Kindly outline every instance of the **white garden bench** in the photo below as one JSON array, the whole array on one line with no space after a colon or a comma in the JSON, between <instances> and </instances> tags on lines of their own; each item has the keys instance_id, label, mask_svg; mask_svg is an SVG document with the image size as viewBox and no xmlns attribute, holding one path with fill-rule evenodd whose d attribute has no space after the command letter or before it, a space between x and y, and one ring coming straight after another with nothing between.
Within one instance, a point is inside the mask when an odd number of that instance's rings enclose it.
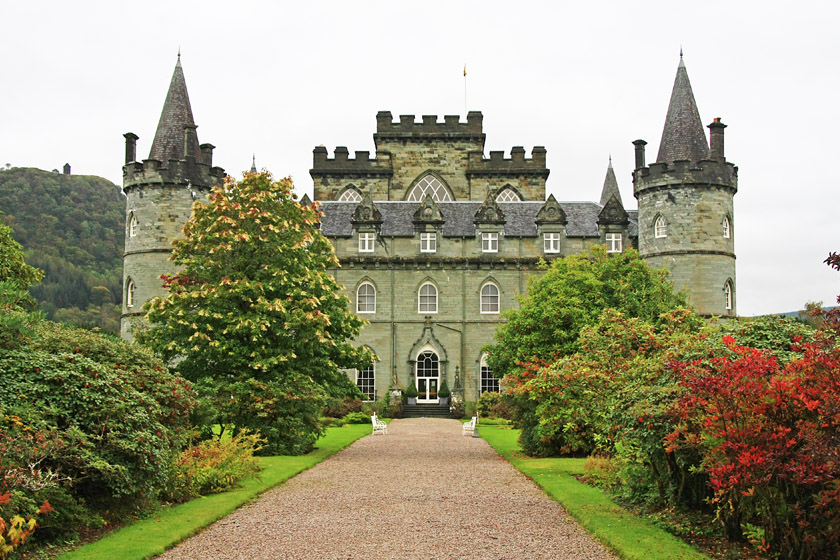
<instances>
[{"instance_id":1,"label":"white garden bench","mask_svg":"<svg viewBox=\"0 0 840 560\"><path fill-rule=\"evenodd\" d=\"M372 427L372 435L379 433L383 435L387 435L387 424L384 422L378 419L376 414L371 415Z\"/></svg>"},{"instance_id":2,"label":"white garden bench","mask_svg":"<svg viewBox=\"0 0 840 560\"><path fill-rule=\"evenodd\" d=\"M462 431L462 435L474 434L475 429L477 421L477 417L473 416L470 421L463 424Z\"/></svg>"}]
</instances>

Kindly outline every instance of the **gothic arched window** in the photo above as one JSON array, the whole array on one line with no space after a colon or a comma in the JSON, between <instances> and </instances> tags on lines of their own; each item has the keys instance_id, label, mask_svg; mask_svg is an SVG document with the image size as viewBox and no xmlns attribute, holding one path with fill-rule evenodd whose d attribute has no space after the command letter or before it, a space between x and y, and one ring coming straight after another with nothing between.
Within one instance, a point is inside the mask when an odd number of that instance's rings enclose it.
<instances>
[{"instance_id":1,"label":"gothic arched window","mask_svg":"<svg viewBox=\"0 0 840 560\"><path fill-rule=\"evenodd\" d=\"M134 281L129 278L126 284L126 290L125 297L126 307L130 308L134 306L135 296L135 291L136 287Z\"/></svg>"},{"instance_id":2,"label":"gothic arched window","mask_svg":"<svg viewBox=\"0 0 840 560\"><path fill-rule=\"evenodd\" d=\"M436 177L431 174L425 174L415 185L409 194L407 200L419 202L425 200L427 194L431 195L433 199L438 202L445 201L443 202L452 201L452 198L447 187Z\"/></svg>"},{"instance_id":3,"label":"gothic arched window","mask_svg":"<svg viewBox=\"0 0 840 560\"><path fill-rule=\"evenodd\" d=\"M137 230L138 222L135 214L132 211L129 217L128 229L128 233L129 237L135 237L137 234Z\"/></svg>"},{"instance_id":4,"label":"gothic arched window","mask_svg":"<svg viewBox=\"0 0 840 560\"><path fill-rule=\"evenodd\" d=\"M506 187L500 191L496 197L496 202L517 202L522 201L520 197L511 187Z\"/></svg>"},{"instance_id":5,"label":"gothic arched window","mask_svg":"<svg viewBox=\"0 0 840 560\"><path fill-rule=\"evenodd\" d=\"M732 282L728 279L724 286L724 291L725 309L730 312L733 308L733 289Z\"/></svg>"},{"instance_id":6,"label":"gothic arched window","mask_svg":"<svg viewBox=\"0 0 840 560\"><path fill-rule=\"evenodd\" d=\"M722 225L723 237L727 239L731 238L731 224L727 215L723 220Z\"/></svg>"},{"instance_id":7,"label":"gothic arched window","mask_svg":"<svg viewBox=\"0 0 840 560\"><path fill-rule=\"evenodd\" d=\"M338 201L345 202L361 202L362 198L361 194L352 186L345 189L341 194L338 199Z\"/></svg>"},{"instance_id":8,"label":"gothic arched window","mask_svg":"<svg viewBox=\"0 0 840 560\"><path fill-rule=\"evenodd\" d=\"M659 215L656 219L654 224L654 228L655 238L663 238L667 237L667 222L663 216Z\"/></svg>"}]
</instances>

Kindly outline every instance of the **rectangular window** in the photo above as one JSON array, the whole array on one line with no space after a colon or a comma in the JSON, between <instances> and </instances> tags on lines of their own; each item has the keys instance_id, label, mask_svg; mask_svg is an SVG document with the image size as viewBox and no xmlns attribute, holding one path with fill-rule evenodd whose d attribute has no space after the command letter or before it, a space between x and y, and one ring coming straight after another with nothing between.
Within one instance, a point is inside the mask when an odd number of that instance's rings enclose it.
<instances>
[{"instance_id":1,"label":"rectangular window","mask_svg":"<svg viewBox=\"0 0 840 560\"><path fill-rule=\"evenodd\" d=\"M371 365L361 370L357 370L356 383L358 388L365 396L365 400L375 400L375 369L373 363Z\"/></svg>"},{"instance_id":2,"label":"rectangular window","mask_svg":"<svg viewBox=\"0 0 840 560\"><path fill-rule=\"evenodd\" d=\"M375 233L359 233L359 253L374 252Z\"/></svg>"},{"instance_id":3,"label":"rectangular window","mask_svg":"<svg viewBox=\"0 0 840 560\"><path fill-rule=\"evenodd\" d=\"M436 233L420 233L420 247L421 253L432 253L436 252Z\"/></svg>"},{"instance_id":4,"label":"rectangular window","mask_svg":"<svg viewBox=\"0 0 840 560\"><path fill-rule=\"evenodd\" d=\"M483 393L487 391L496 392L500 392L499 379L493 375L489 367L485 365L481 365L481 388L480 392Z\"/></svg>"},{"instance_id":5,"label":"rectangular window","mask_svg":"<svg viewBox=\"0 0 840 560\"><path fill-rule=\"evenodd\" d=\"M606 243L607 253L622 253L622 234L618 233L606 233Z\"/></svg>"},{"instance_id":6,"label":"rectangular window","mask_svg":"<svg viewBox=\"0 0 840 560\"><path fill-rule=\"evenodd\" d=\"M560 233L544 233L544 253L560 253Z\"/></svg>"},{"instance_id":7,"label":"rectangular window","mask_svg":"<svg viewBox=\"0 0 840 560\"><path fill-rule=\"evenodd\" d=\"M482 252L489 253L493 253L498 252L498 241L499 233L482 233Z\"/></svg>"}]
</instances>

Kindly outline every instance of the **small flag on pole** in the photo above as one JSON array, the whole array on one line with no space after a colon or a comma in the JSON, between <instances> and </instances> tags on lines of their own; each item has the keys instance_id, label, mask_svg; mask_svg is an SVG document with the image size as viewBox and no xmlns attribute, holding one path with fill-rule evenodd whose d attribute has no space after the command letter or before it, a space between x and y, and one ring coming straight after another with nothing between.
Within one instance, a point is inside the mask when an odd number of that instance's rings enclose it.
<instances>
[{"instance_id":1,"label":"small flag on pole","mask_svg":"<svg viewBox=\"0 0 840 560\"><path fill-rule=\"evenodd\" d=\"M466 69L466 65L464 65L464 67L463 74L465 78L467 74Z\"/></svg>"}]
</instances>

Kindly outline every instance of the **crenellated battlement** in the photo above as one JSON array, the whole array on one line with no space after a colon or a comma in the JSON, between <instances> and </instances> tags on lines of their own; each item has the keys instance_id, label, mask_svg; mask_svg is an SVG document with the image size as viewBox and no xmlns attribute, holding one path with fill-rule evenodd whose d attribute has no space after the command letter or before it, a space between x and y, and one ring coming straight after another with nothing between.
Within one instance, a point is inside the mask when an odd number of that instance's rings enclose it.
<instances>
[{"instance_id":1,"label":"crenellated battlement","mask_svg":"<svg viewBox=\"0 0 840 560\"><path fill-rule=\"evenodd\" d=\"M372 159L369 151L355 151L355 157L350 159L348 149L342 145L335 148L333 158L329 158L326 147L320 146L313 149L313 167L310 171L311 177L334 174L341 174L354 175L358 174L371 175L389 175L393 174L391 153L378 151Z\"/></svg>"},{"instance_id":2,"label":"crenellated battlement","mask_svg":"<svg viewBox=\"0 0 840 560\"><path fill-rule=\"evenodd\" d=\"M185 160L170 160L164 165L160 160L148 159L141 162L133 161L125 164L123 168L123 189L126 193L134 187L169 184L178 185L190 185L198 189L207 189L224 181L226 174L224 169L203 163Z\"/></svg>"},{"instance_id":3,"label":"crenellated battlement","mask_svg":"<svg viewBox=\"0 0 840 560\"><path fill-rule=\"evenodd\" d=\"M422 115L422 122L417 122L414 115L400 115L399 120L394 122L391 111L379 111L377 115L377 130L374 136L375 143L381 140L404 139L466 139L483 141L485 136L483 132L483 114L479 111L470 111L467 115L466 122L460 122L460 115L445 115L442 122L438 121L438 115Z\"/></svg>"},{"instance_id":4,"label":"crenellated battlement","mask_svg":"<svg viewBox=\"0 0 840 560\"><path fill-rule=\"evenodd\" d=\"M633 173L634 193L638 197L639 193L649 190L681 185L703 185L717 187L731 190L733 194L737 191L737 181L738 167L731 163L714 160L703 160L694 164L687 160L679 160L672 163L655 162L649 166L636 169Z\"/></svg>"},{"instance_id":5,"label":"crenellated battlement","mask_svg":"<svg viewBox=\"0 0 840 560\"><path fill-rule=\"evenodd\" d=\"M485 158L481 152L473 152L469 153L468 167L466 172L468 176L476 176L500 174L537 175L546 178L550 172L546 167L546 149L542 146L536 146L532 149L531 158L526 158L524 147L516 146L511 149L511 158L504 158L504 151L489 151L490 158Z\"/></svg>"}]
</instances>

